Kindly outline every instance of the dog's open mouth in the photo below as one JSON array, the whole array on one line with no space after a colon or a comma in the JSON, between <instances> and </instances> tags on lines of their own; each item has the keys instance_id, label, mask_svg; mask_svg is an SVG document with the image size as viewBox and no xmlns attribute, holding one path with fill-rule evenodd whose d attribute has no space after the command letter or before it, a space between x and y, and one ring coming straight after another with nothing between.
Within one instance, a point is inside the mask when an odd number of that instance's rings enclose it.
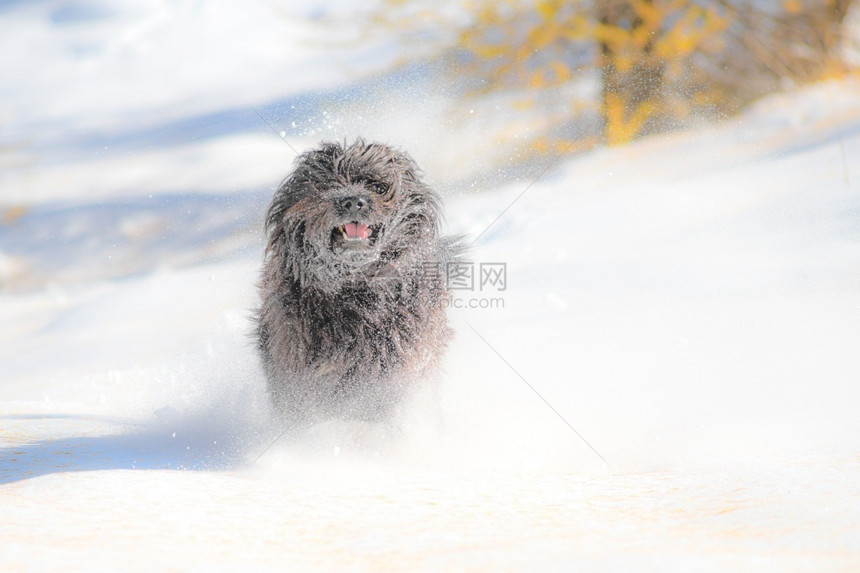
<instances>
[{"instance_id":1,"label":"dog's open mouth","mask_svg":"<svg viewBox=\"0 0 860 573\"><path fill-rule=\"evenodd\" d=\"M381 225L369 225L356 221L352 221L337 227L332 230L332 246L339 248L369 248L374 244L379 233Z\"/></svg>"}]
</instances>

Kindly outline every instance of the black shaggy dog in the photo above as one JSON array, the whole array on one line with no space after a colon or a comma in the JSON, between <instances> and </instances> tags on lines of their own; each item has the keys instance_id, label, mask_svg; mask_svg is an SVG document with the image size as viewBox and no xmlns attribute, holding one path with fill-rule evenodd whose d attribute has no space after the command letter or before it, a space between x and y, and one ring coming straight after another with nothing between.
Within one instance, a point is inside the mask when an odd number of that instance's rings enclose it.
<instances>
[{"instance_id":1,"label":"black shaggy dog","mask_svg":"<svg viewBox=\"0 0 860 573\"><path fill-rule=\"evenodd\" d=\"M445 316L447 263L457 260L460 250L457 238L439 238L440 196L421 181L421 171L406 153L381 144L357 140L351 144L326 143L298 157L293 171L275 193L266 218L268 241L259 289L262 301L257 324L258 342L272 400L290 426L307 425L329 417L375 420L386 418L410 385L434 369L451 335Z\"/></svg>"}]
</instances>

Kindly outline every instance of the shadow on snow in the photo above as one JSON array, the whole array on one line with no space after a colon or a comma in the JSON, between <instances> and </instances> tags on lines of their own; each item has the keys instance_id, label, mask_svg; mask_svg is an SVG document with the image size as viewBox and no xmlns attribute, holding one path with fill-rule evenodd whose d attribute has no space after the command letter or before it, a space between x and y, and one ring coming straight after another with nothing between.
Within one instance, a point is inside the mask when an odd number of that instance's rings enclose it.
<instances>
[{"instance_id":1,"label":"shadow on snow","mask_svg":"<svg viewBox=\"0 0 860 573\"><path fill-rule=\"evenodd\" d=\"M120 422L107 420L128 430L120 433L96 436L75 436L41 440L0 448L0 484L15 482L54 473L107 470L173 470L220 471L238 468L252 458L250 452L259 449L266 431L260 428L235 432L228 428L220 428L214 423L184 423L177 425L159 424L153 427L127 421ZM49 416L0 416L0 420L62 420L66 423L107 421L98 417L69 415Z\"/></svg>"}]
</instances>

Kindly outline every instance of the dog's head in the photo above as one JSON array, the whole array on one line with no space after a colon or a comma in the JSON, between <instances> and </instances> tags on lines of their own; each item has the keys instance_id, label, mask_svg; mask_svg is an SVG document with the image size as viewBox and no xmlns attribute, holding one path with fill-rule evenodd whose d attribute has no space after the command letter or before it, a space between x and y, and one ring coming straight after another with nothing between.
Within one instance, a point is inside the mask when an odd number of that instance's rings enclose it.
<instances>
[{"instance_id":1,"label":"dog's head","mask_svg":"<svg viewBox=\"0 0 860 573\"><path fill-rule=\"evenodd\" d=\"M359 280L370 281L382 270L418 264L422 255L435 246L440 215L439 196L422 182L420 169L406 153L378 143L368 143L359 138L351 144L326 143L297 157L294 171L281 183L267 212L268 256L280 266L280 271L303 285L330 292L346 282Z\"/></svg>"}]
</instances>

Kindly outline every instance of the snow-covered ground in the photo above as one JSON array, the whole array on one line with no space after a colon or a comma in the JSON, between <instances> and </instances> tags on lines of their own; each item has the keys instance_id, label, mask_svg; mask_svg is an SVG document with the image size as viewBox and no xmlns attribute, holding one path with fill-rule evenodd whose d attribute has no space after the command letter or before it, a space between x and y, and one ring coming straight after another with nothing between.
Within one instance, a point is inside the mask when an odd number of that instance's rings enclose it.
<instances>
[{"instance_id":1,"label":"snow-covered ground","mask_svg":"<svg viewBox=\"0 0 860 573\"><path fill-rule=\"evenodd\" d=\"M337 55L277 43L309 28L268 12L265 3L241 10L216 2L185 4L154 0L147 3L0 3L0 75L21 79L0 87L0 134L13 145L0 155L0 570L292 570L315 569L854 570L860 565L860 87L850 79L766 98L740 117L715 127L651 138L625 148L598 150L497 189L447 194L448 228L474 236L475 289L460 291L450 315L457 332L438 391L416 396L403 413L396 437L380 427L332 422L298 443L277 438L249 332L260 253L259 221L268 195L288 168L293 153L265 122L269 121L296 148L363 129L414 151L433 182L446 178L435 170L468 162L474 134L437 130L422 144L424 102L409 99L423 78L399 78L400 92L383 81L355 104L381 123L326 123L328 99L355 80L319 64L330 56L361 78L389 58L376 53ZM480 264L505 263L506 284L480 284ZM169 58L185 48L193 65L174 69ZM373 112L380 92L397 106ZM234 39L238 29L253 29L253 43Z\"/></svg>"}]
</instances>

